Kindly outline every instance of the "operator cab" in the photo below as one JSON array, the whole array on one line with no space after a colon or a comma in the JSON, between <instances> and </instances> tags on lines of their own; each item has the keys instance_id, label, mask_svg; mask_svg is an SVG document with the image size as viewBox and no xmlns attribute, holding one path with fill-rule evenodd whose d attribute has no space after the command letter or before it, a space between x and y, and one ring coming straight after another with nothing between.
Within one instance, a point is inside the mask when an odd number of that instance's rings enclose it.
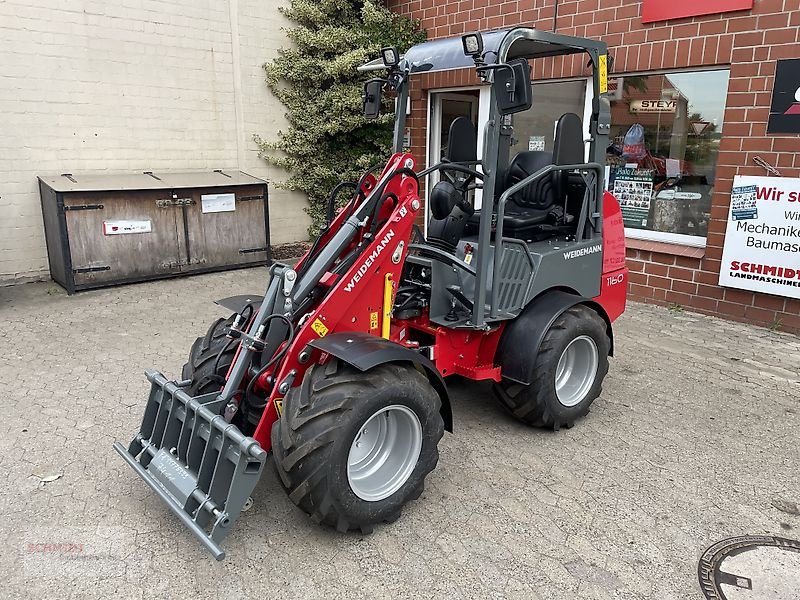
<instances>
[{"instance_id":1,"label":"operator cab","mask_svg":"<svg viewBox=\"0 0 800 600\"><path fill-rule=\"evenodd\" d=\"M408 267L412 283L429 289L429 317L432 322L450 327L474 328L513 318L538 294L557 284L589 299L599 294L600 282L596 274L602 272L602 205L605 155L610 118L609 101L602 96L607 90L607 51L605 43L519 27L511 30L469 34L459 39L441 39L413 46L391 70L387 80L373 80L365 86L365 101L374 99L377 81L385 81L398 95L395 129L395 151L402 151L407 93L406 79L417 74L474 67L482 83L491 87L489 113L480 149L476 129L470 120L461 116L451 123L447 153L442 161L418 173L420 179L438 170L441 179L429 190L429 219L425 243L413 244ZM553 151L523 151L511 156L514 114L534 110L531 86L531 61L573 54L586 54L592 70L594 96L589 124L588 156L581 117L573 113L563 113L554 126ZM472 201L476 189L482 190L482 208L476 209ZM361 70L382 68L375 61Z\"/></svg>"}]
</instances>

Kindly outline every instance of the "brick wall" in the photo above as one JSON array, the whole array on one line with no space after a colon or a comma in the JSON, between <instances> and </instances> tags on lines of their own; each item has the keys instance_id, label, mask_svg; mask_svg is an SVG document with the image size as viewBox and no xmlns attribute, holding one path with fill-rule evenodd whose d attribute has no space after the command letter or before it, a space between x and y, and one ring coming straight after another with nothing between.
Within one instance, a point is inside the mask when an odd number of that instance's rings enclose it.
<instances>
[{"instance_id":1,"label":"brick wall","mask_svg":"<svg viewBox=\"0 0 800 600\"><path fill-rule=\"evenodd\" d=\"M642 25L641 2L626 0L559 0L555 29L560 33L606 40L614 60L612 74L730 64L730 81L706 251L670 245L629 241L628 264L631 270L630 297L647 302L679 305L689 309L768 326L780 325L782 329L800 332L800 300L717 287L731 186L735 175L768 175L752 161L756 154L779 168L784 177L800 177L800 136L765 135L777 58L800 58L800 5L797 0L755 0L753 10ZM555 0L526 0L499 2L495 0L389 0L388 5L396 11L420 19L430 38L456 36L468 31L493 29L518 25L553 30ZM468 71L431 75L413 84L411 125L415 154L425 156L426 97L429 89L474 84L474 76ZM585 58L576 56L550 61L548 65L536 64L535 80L586 75Z\"/></svg>"},{"instance_id":2,"label":"brick wall","mask_svg":"<svg viewBox=\"0 0 800 600\"><path fill-rule=\"evenodd\" d=\"M258 158L252 134L274 135L284 123L282 106L271 97L263 81L261 65L275 55L285 38L280 28L284 23L277 10L282 0L172 0L120 0L116 2L47 0L8 0L0 3L0 168L0 284L45 276L48 270L36 176L43 173L238 168L257 176L283 178ZM307 219L302 198L271 186L272 243L290 242L306 238Z\"/></svg>"}]
</instances>

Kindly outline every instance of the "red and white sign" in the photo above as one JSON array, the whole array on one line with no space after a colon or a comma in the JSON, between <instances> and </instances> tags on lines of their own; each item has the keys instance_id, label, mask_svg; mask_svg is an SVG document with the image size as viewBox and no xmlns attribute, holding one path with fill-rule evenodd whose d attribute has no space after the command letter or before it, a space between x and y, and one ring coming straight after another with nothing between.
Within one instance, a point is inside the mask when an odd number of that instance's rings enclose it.
<instances>
[{"instance_id":1,"label":"red and white sign","mask_svg":"<svg viewBox=\"0 0 800 600\"><path fill-rule=\"evenodd\" d=\"M150 220L112 220L103 222L103 232L105 236L114 235L137 234L144 233L152 233L152 225Z\"/></svg>"},{"instance_id":2,"label":"red and white sign","mask_svg":"<svg viewBox=\"0 0 800 600\"><path fill-rule=\"evenodd\" d=\"M792 178L738 176L734 179L719 281L720 285L800 299L800 179Z\"/></svg>"},{"instance_id":3,"label":"red and white sign","mask_svg":"<svg viewBox=\"0 0 800 600\"><path fill-rule=\"evenodd\" d=\"M673 0L644 0L642 10L642 22L645 23L711 14L715 14L752 9L754 3L753 0Z\"/></svg>"}]
</instances>

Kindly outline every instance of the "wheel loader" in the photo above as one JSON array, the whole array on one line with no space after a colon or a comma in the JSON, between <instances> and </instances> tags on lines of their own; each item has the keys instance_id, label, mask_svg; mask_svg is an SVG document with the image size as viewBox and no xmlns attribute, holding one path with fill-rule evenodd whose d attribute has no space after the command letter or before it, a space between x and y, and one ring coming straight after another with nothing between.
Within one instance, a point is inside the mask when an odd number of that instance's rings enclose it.
<instances>
[{"instance_id":1,"label":"wheel loader","mask_svg":"<svg viewBox=\"0 0 800 600\"><path fill-rule=\"evenodd\" d=\"M117 442L113 447L218 560L225 556L220 545L249 501L269 455L289 498L315 521L342 531L370 532L375 525L396 520L405 504L421 495L425 477L436 467L443 431L454 431L453 413L445 379L454 376L492 383L498 404L526 425L556 429L569 426L586 414L599 393L613 350L612 323L625 309L627 278L623 225L619 204L604 189L604 166L610 121L607 91L607 49L604 43L525 28L518 28L421 43L401 56L391 47L361 70L381 74L364 84L364 114L376 117L387 93L397 97L393 154L385 164L335 188L328 200L328 223L297 265L272 264L264 295L231 297L217 302L233 314L216 322L194 343L180 379L173 382L157 371L145 372L151 388L140 429L127 447ZM471 68L490 91L490 106L480 149L474 124L464 117L452 121L445 158L423 169L403 145L410 81L427 73ZM515 114L532 110L531 62L575 53L588 63L593 91L587 138L580 116L567 112L555 122L552 150L511 152ZM437 180L427 194L427 236L414 223L425 215L421 188L427 176Z\"/></svg>"}]
</instances>

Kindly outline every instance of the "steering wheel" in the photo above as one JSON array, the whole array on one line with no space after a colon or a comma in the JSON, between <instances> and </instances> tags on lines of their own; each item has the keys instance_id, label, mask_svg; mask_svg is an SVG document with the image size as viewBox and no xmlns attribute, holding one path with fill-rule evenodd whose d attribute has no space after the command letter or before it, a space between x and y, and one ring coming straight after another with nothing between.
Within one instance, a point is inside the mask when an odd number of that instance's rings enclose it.
<instances>
[{"instance_id":1,"label":"steering wheel","mask_svg":"<svg viewBox=\"0 0 800 600\"><path fill-rule=\"evenodd\" d=\"M475 189L482 188L482 184L478 184L474 183L477 178L482 182L484 178L484 174L461 163L451 163L444 158L437 166L446 180L462 193Z\"/></svg>"},{"instance_id":2,"label":"steering wheel","mask_svg":"<svg viewBox=\"0 0 800 600\"><path fill-rule=\"evenodd\" d=\"M465 163L451 162L446 159L442 159L440 163L433 168L438 168L441 172L458 172L466 174L470 176L470 179L475 178L482 180L486 176L482 173L465 165Z\"/></svg>"}]
</instances>

